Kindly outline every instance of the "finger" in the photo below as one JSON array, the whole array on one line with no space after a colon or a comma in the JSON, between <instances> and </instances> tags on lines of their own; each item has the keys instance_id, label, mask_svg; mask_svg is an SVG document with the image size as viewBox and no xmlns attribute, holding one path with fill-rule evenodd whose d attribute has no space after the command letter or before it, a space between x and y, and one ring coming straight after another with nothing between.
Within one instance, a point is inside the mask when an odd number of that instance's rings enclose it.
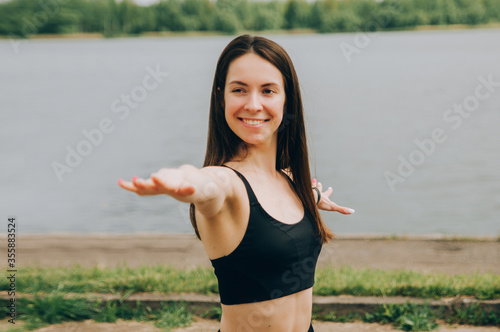
<instances>
[{"instance_id":1,"label":"finger","mask_svg":"<svg viewBox=\"0 0 500 332\"><path fill-rule=\"evenodd\" d=\"M333 192L333 191L332 187L329 187L323 194L322 192L322 196L330 197Z\"/></svg>"},{"instance_id":2,"label":"finger","mask_svg":"<svg viewBox=\"0 0 500 332\"><path fill-rule=\"evenodd\" d=\"M177 189L175 193L179 195L186 196L193 195L196 190L195 186L191 185L187 186L184 186Z\"/></svg>"},{"instance_id":3,"label":"finger","mask_svg":"<svg viewBox=\"0 0 500 332\"><path fill-rule=\"evenodd\" d=\"M136 187L137 188L136 193L141 196L146 195L155 195L160 194L160 190L156 184L154 183L152 179L142 179L135 177L133 179L133 183Z\"/></svg>"},{"instance_id":4,"label":"finger","mask_svg":"<svg viewBox=\"0 0 500 332\"><path fill-rule=\"evenodd\" d=\"M354 214L355 212L355 210L350 208L344 207L342 207L343 211L342 213L345 214Z\"/></svg>"},{"instance_id":5,"label":"finger","mask_svg":"<svg viewBox=\"0 0 500 332\"><path fill-rule=\"evenodd\" d=\"M340 213L348 215L352 214L356 211L350 208L339 206L335 204L336 206L334 211L340 212Z\"/></svg>"},{"instance_id":6,"label":"finger","mask_svg":"<svg viewBox=\"0 0 500 332\"><path fill-rule=\"evenodd\" d=\"M132 180L132 181L136 187L141 188L148 189L152 187L156 187L155 183L151 180L153 179L142 179L135 176L134 176Z\"/></svg>"},{"instance_id":7,"label":"finger","mask_svg":"<svg viewBox=\"0 0 500 332\"><path fill-rule=\"evenodd\" d=\"M153 173L151 176L151 178L154 184L158 186L164 187L164 184L159 177L158 173Z\"/></svg>"},{"instance_id":8,"label":"finger","mask_svg":"<svg viewBox=\"0 0 500 332\"><path fill-rule=\"evenodd\" d=\"M323 209L325 210L338 212L344 214L351 214L355 212L354 210L349 208L337 205L335 202L333 202L327 198L325 198L325 200L321 202L322 208Z\"/></svg>"},{"instance_id":9,"label":"finger","mask_svg":"<svg viewBox=\"0 0 500 332\"><path fill-rule=\"evenodd\" d=\"M192 194L196 191L195 186L191 185L186 186L182 186L182 185L175 189L167 187L164 182L160 179L158 175L155 173L156 174L152 174L151 179L153 183L154 184L159 188L164 188L165 191L169 194L174 194L176 195L187 196Z\"/></svg>"},{"instance_id":10,"label":"finger","mask_svg":"<svg viewBox=\"0 0 500 332\"><path fill-rule=\"evenodd\" d=\"M118 183L120 186L121 187L127 190L135 192L136 190L135 186L131 182L125 181L121 179L118 179Z\"/></svg>"},{"instance_id":11,"label":"finger","mask_svg":"<svg viewBox=\"0 0 500 332\"><path fill-rule=\"evenodd\" d=\"M317 182L317 187L322 193L322 186L321 182Z\"/></svg>"}]
</instances>

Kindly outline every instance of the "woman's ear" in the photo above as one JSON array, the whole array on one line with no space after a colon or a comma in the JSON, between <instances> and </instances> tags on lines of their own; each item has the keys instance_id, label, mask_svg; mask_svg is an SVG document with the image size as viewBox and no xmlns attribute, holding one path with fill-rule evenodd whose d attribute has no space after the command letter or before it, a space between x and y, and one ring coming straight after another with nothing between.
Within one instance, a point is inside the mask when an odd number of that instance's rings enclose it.
<instances>
[{"instance_id":1,"label":"woman's ear","mask_svg":"<svg viewBox=\"0 0 500 332\"><path fill-rule=\"evenodd\" d=\"M217 92L219 103L222 108L224 108L225 104L224 99L224 94L221 88L219 87L216 88Z\"/></svg>"}]
</instances>

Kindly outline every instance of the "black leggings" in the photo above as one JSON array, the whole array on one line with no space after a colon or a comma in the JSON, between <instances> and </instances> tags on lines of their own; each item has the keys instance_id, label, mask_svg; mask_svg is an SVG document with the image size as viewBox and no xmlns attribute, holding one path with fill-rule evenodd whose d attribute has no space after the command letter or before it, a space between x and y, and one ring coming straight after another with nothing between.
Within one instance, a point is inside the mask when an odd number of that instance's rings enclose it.
<instances>
[{"instance_id":1,"label":"black leggings","mask_svg":"<svg viewBox=\"0 0 500 332\"><path fill-rule=\"evenodd\" d=\"M307 332L314 332L313 326L312 325L312 321L310 325L310 326ZM220 329L217 331L220 332Z\"/></svg>"}]
</instances>

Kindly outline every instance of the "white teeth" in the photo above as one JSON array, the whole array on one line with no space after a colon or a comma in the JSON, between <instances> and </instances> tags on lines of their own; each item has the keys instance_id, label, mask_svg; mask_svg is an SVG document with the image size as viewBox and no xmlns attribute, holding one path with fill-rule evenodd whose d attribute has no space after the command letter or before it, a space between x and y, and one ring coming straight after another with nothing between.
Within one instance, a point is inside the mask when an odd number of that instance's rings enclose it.
<instances>
[{"instance_id":1,"label":"white teeth","mask_svg":"<svg viewBox=\"0 0 500 332\"><path fill-rule=\"evenodd\" d=\"M254 125L258 125L266 121L258 120L249 120L243 119L243 122L247 123L245 124Z\"/></svg>"}]
</instances>

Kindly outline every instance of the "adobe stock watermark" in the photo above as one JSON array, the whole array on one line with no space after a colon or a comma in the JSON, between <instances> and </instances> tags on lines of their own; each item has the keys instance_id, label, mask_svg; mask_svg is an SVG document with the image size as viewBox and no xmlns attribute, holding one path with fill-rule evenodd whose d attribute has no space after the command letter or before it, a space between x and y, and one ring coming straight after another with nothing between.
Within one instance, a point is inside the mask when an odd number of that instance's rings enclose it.
<instances>
[{"instance_id":1,"label":"adobe stock watermark","mask_svg":"<svg viewBox=\"0 0 500 332\"><path fill-rule=\"evenodd\" d=\"M50 19L56 16L60 10L60 6L66 3L69 0L37 0L37 3L40 5L41 9L37 11L30 17L23 16L20 23L21 25L21 35L17 35L13 33L10 33L9 36L11 46L15 54L19 54L21 44L25 42L23 38L27 38L29 35L38 33L39 29L46 25Z\"/></svg>"},{"instance_id":2,"label":"adobe stock watermark","mask_svg":"<svg viewBox=\"0 0 500 332\"><path fill-rule=\"evenodd\" d=\"M438 127L433 129L428 137L420 140L415 138L414 142L417 147L411 151L406 158L401 154L398 156L399 164L397 168L397 174L390 171L385 171L384 174L385 179L391 191L394 192L396 184L402 183L415 172L416 168L421 165L437 150L437 146L446 141L448 137L445 129ZM443 114L443 118L444 122L451 125L451 129L456 130L460 128L464 119L469 118L473 112L477 110L481 102L489 99L496 90L500 86L500 82L493 81L492 73L486 79L482 76L478 77L479 84L474 88L474 93L464 98L460 104L455 103L452 107L445 110Z\"/></svg>"},{"instance_id":3,"label":"adobe stock watermark","mask_svg":"<svg viewBox=\"0 0 500 332\"><path fill-rule=\"evenodd\" d=\"M344 42L339 43L339 47L348 64L352 63L352 57L356 54L360 54L363 50L369 46L375 36L378 36L380 32L378 30L381 28L385 28L391 21L394 15L402 9L395 3L381 11L371 14L372 20L365 24L363 31L355 34L352 43Z\"/></svg>"},{"instance_id":4,"label":"adobe stock watermark","mask_svg":"<svg viewBox=\"0 0 500 332\"><path fill-rule=\"evenodd\" d=\"M73 146L68 145L65 147L66 153L65 159L61 162L54 160L51 164L52 169L59 182L63 182L63 175L70 173L83 162L84 158L89 156L93 152L94 148L100 146L104 141L105 135L113 132L116 128L116 124L111 118L105 117L100 120L95 128L91 128L90 130L84 129L81 132L84 137ZM110 106L111 112L118 114L119 119L122 121L129 117L131 109L136 109L141 102L145 100L150 92L154 90L163 82L164 78L168 76L168 72L162 72L157 64L155 70L148 65L145 69L147 73L143 78L140 84L133 87L129 93L122 93L121 96L113 101Z\"/></svg>"}]
</instances>

